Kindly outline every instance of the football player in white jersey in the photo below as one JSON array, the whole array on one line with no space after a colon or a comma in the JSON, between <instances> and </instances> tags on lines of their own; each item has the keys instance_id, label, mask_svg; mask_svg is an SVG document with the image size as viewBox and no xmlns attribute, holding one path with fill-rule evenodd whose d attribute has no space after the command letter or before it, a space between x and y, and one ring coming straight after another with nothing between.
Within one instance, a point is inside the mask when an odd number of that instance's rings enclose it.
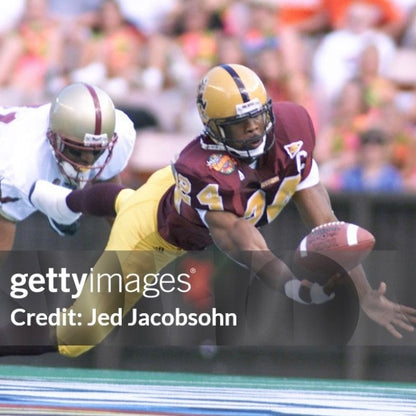
<instances>
[{"instance_id":1,"label":"football player in white jersey","mask_svg":"<svg viewBox=\"0 0 416 416\"><path fill-rule=\"evenodd\" d=\"M133 123L126 114L115 108L111 98L100 88L84 83L74 83L63 88L50 103L35 107L0 107L0 251L10 251L13 247L17 222L24 220L36 210L30 199L32 186L39 178L64 186L63 191L84 187L88 182L103 181L119 181L119 173L125 168L134 147L136 133ZM61 235L75 233L78 216L73 216L73 224L63 226L58 221L50 219L51 226Z\"/></svg>"}]
</instances>

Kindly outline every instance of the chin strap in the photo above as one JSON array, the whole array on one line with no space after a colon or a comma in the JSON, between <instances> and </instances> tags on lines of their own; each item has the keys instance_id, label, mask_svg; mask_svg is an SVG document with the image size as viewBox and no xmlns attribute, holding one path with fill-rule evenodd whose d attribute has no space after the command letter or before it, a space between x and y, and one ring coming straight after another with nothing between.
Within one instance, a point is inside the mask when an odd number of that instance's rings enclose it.
<instances>
[{"instance_id":1,"label":"chin strap","mask_svg":"<svg viewBox=\"0 0 416 416\"><path fill-rule=\"evenodd\" d=\"M62 159L58 164L61 173L65 178L67 186L72 189L76 189L83 188L90 180L89 175L90 177L90 170L82 171L78 171L68 162Z\"/></svg>"}]
</instances>

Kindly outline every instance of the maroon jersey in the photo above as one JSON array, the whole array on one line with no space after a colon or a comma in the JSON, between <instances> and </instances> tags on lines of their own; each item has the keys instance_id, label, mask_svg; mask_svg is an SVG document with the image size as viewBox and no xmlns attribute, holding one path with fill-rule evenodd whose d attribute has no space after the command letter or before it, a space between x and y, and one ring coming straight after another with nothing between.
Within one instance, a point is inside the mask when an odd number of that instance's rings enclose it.
<instances>
[{"instance_id":1,"label":"maroon jersey","mask_svg":"<svg viewBox=\"0 0 416 416\"><path fill-rule=\"evenodd\" d=\"M275 144L267 153L258 158L255 169L241 159L231 157L226 151L218 150L208 144L213 144L207 136L199 136L183 149L173 167L176 185L169 189L160 202L158 213L159 232L168 242L186 250L200 250L213 243L209 231L201 219L200 211L229 211L249 221L256 226L262 226L274 220L291 198L297 186L310 172L312 164L312 154L315 142L315 134L311 120L304 107L288 102L273 103L273 110L275 117Z\"/></svg>"}]
</instances>

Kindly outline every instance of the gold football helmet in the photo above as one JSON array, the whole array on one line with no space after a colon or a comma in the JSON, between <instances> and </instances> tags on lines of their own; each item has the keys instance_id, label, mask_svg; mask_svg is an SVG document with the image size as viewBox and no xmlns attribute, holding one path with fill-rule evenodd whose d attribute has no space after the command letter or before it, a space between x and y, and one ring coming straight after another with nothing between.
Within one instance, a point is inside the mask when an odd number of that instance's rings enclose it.
<instances>
[{"instance_id":1,"label":"gold football helmet","mask_svg":"<svg viewBox=\"0 0 416 416\"><path fill-rule=\"evenodd\" d=\"M48 138L52 147L61 172L72 187L82 186L86 182L97 178L111 158L113 147L117 139L115 131L115 109L111 98L102 90L98 87L83 83L74 83L63 88L56 96L51 105L49 116ZM102 160L97 160L107 151ZM94 175L89 174L93 168Z\"/></svg>"},{"instance_id":2,"label":"gold football helmet","mask_svg":"<svg viewBox=\"0 0 416 416\"><path fill-rule=\"evenodd\" d=\"M227 64L213 67L201 81L198 88L197 105L200 117L205 127L206 132L217 146L218 150L225 150L233 156L239 158L252 160L267 152L274 143L274 118L271 101L268 96L263 83L254 71L245 66L236 64ZM231 133L231 127L244 122L249 119L261 120L261 132L256 134L249 138L234 137Z\"/></svg>"}]
</instances>

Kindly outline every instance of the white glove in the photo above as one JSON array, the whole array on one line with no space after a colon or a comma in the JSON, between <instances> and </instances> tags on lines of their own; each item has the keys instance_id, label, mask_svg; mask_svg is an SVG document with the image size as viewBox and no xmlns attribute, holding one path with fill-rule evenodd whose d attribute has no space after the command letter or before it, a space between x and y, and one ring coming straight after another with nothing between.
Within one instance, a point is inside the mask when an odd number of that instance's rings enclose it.
<instances>
[{"instance_id":1,"label":"white glove","mask_svg":"<svg viewBox=\"0 0 416 416\"><path fill-rule=\"evenodd\" d=\"M313 283L310 288L310 292L311 302L307 302L300 298L299 293L302 285L300 280L296 279L291 279L285 283L284 288L286 296L294 300L299 303L304 304L320 304L325 303L331 300L336 296L333 292L328 296L324 291L322 286L317 283Z\"/></svg>"},{"instance_id":2,"label":"white glove","mask_svg":"<svg viewBox=\"0 0 416 416\"><path fill-rule=\"evenodd\" d=\"M69 209L66 203L66 196L73 190L62 186L56 185L44 180L38 180L33 184L29 193L29 200L35 208L59 224L69 225L75 222L82 214L80 213L75 213Z\"/></svg>"}]
</instances>

